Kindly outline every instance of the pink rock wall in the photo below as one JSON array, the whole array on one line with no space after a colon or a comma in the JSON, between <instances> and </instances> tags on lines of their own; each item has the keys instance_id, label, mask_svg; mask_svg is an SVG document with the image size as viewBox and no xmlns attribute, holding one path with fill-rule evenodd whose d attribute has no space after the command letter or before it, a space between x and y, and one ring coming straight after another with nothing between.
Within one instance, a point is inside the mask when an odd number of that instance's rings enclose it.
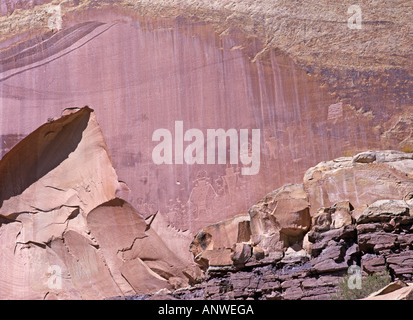
<instances>
[{"instance_id":1,"label":"pink rock wall","mask_svg":"<svg viewBox=\"0 0 413 320\"><path fill-rule=\"evenodd\" d=\"M144 19L129 12L89 9L66 18L62 31L41 33L36 30L23 41L17 36L6 43L0 53L0 115L1 154L6 153L15 143L52 117L58 117L64 108L89 106L94 109L120 180L129 187L118 194L146 217L158 210L173 227L193 232L210 223L245 212L265 194L287 183L301 183L304 172L322 160L335 158L349 152L370 148L380 148L382 144L374 118L356 112L329 93L316 76L301 69L287 57L276 51L270 51L257 60L253 59L263 46L256 38L245 38L235 29L220 37L207 23L189 21L180 18L170 21ZM154 165L151 155L153 149L158 143L151 140L155 129L164 128L173 132L176 120L183 121L184 131L194 127L206 133L206 129L261 129L261 162L259 174L251 176L240 175L241 165ZM382 101L384 109L391 107L390 103Z\"/></svg>"}]
</instances>

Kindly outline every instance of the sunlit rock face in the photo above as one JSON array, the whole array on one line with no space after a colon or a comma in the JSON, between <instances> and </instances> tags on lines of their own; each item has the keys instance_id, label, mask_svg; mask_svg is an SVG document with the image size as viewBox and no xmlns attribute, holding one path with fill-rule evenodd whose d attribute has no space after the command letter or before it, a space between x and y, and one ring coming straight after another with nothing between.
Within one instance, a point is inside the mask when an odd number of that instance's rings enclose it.
<instances>
[{"instance_id":1,"label":"sunlit rock face","mask_svg":"<svg viewBox=\"0 0 413 320\"><path fill-rule=\"evenodd\" d=\"M43 16L44 29L34 28L27 32L11 34L0 42L0 95L1 107L0 128L2 157L17 142L47 120L59 116L64 108L89 106L94 109L105 138L115 169L123 186L116 195L131 203L145 218L158 211L168 226L185 231L195 232L206 225L245 212L264 195L287 183L301 183L305 170L323 160L335 158L358 150L379 149L386 143L402 141L407 133L406 124L410 118L401 116L405 111L394 105L391 94L375 91L369 98L369 105L376 101L380 102L378 110L357 110L330 93L328 87L322 85L318 76L297 66L289 57L276 50L262 51L264 44L255 36L244 36L235 26L218 35L209 23L179 17L167 20L144 18L134 11L116 7L95 8L91 5L63 16L62 30L50 30L46 27L50 16ZM188 129L199 129L206 137L207 129L235 129L239 135L241 129L260 129L260 171L254 175L242 175L243 164L238 156L238 163L231 164L228 156L225 164L176 164L174 151L173 164L155 164L151 153L160 141L151 141L154 131L162 128L171 131L174 141L179 138L175 130L175 121L182 121L184 134ZM399 122L399 127L381 126L381 120L386 123L392 119ZM253 145L250 140L244 148L251 155ZM185 149L190 143L186 141L182 145ZM205 158L208 143L205 139Z\"/></svg>"},{"instance_id":2,"label":"sunlit rock face","mask_svg":"<svg viewBox=\"0 0 413 320\"><path fill-rule=\"evenodd\" d=\"M188 284L188 278L183 272L193 275L195 271L178 251L172 252L165 243L170 242L166 232L159 236L132 205L116 197L116 190L122 187L118 180L103 136L93 111L88 107L77 110L66 110L64 116L54 121L44 124L20 142L0 160L0 299L100 299L118 295L155 292L164 288L178 288Z\"/></svg>"}]
</instances>

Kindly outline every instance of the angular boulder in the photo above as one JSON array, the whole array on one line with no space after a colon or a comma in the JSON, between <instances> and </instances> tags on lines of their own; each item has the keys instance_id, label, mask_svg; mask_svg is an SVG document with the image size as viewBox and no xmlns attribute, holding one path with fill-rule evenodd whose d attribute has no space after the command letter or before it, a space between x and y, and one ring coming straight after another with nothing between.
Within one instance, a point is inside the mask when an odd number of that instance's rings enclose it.
<instances>
[{"instance_id":1,"label":"angular boulder","mask_svg":"<svg viewBox=\"0 0 413 320\"><path fill-rule=\"evenodd\" d=\"M304 235L310 227L311 223L308 198L303 186L298 184L290 184L282 187L268 194L261 200L249 209L251 229L251 237L253 244L262 247L267 254L271 252L282 251L284 247L287 247L301 241Z\"/></svg>"},{"instance_id":2,"label":"angular boulder","mask_svg":"<svg viewBox=\"0 0 413 320\"><path fill-rule=\"evenodd\" d=\"M413 283L405 283L399 280L394 282L393 282L381 289L371 294L367 297L361 300L413 300Z\"/></svg>"},{"instance_id":3,"label":"angular boulder","mask_svg":"<svg viewBox=\"0 0 413 320\"><path fill-rule=\"evenodd\" d=\"M324 207L330 207L335 203L345 199L349 200L355 209L367 205L384 198L388 199L401 200L405 198L413 189L413 153L406 153L397 151L388 150L384 151L371 151L362 153L352 157L346 157L338 158L332 161L322 162L306 171L303 182L304 188L308 194L312 216L316 213L319 208Z\"/></svg>"},{"instance_id":4,"label":"angular boulder","mask_svg":"<svg viewBox=\"0 0 413 320\"><path fill-rule=\"evenodd\" d=\"M0 215L4 217L15 217L21 213L28 213L49 212L65 206L79 209L83 215L102 203L113 198L119 185L118 179L101 130L92 109L86 107L75 112L43 125L20 142L0 160L0 176L2 180L0 187Z\"/></svg>"},{"instance_id":5,"label":"angular boulder","mask_svg":"<svg viewBox=\"0 0 413 320\"><path fill-rule=\"evenodd\" d=\"M126 201L116 198L116 191L122 187L118 179L95 115L92 109L87 107L80 109L66 110L61 118L49 121L20 142L0 160L0 273L0 299L101 299L120 295L153 293L164 288L175 289L188 284L188 279L182 271L188 266L177 257L137 211Z\"/></svg>"},{"instance_id":6,"label":"angular boulder","mask_svg":"<svg viewBox=\"0 0 413 320\"><path fill-rule=\"evenodd\" d=\"M248 242L250 241L250 235L249 222L250 218L248 214L241 214L232 218L207 226L197 233L190 245L190 252L193 254L195 262L205 268L212 266L232 265L233 261L231 258L234 251L232 249L237 243Z\"/></svg>"},{"instance_id":7,"label":"angular boulder","mask_svg":"<svg viewBox=\"0 0 413 320\"><path fill-rule=\"evenodd\" d=\"M403 200L379 200L369 205L357 219L357 224L363 224L373 222L389 222L393 220L395 224L396 223L406 223L413 222L413 212L410 214L410 209L408 204Z\"/></svg>"}]
</instances>

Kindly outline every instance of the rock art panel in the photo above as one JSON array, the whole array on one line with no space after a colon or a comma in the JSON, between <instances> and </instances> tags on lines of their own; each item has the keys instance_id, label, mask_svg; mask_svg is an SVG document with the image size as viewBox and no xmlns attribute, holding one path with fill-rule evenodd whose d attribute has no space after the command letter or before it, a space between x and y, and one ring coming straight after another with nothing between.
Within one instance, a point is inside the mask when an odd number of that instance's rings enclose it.
<instances>
[{"instance_id":1,"label":"rock art panel","mask_svg":"<svg viewBox=\"0 0 413 320\"><path fill-rule=\"evenodd\" d=\"M290 58L278 50L264 50L265 44L258 36L244 34L233 25L227 32L218 34L212 24L182 17L166 19L143 17L133 10L111 4L89 4L82 1L62 4L62 29L53 31L46 25L51 13L45 0L26 5L8 0L2 7L2 14L9 14L16 8L24 10L17 12L14 23L19 24L25 10L34 5L34 13L44 25L33 24L29 31L10 33L0 41L0 96L1 106L0 129L2 157L17 142L47 120L58 117L63 109L88 105L98 112L100 125L105 134L106 142L119 178L129 188L120 188L117 195L132 204L146 218L158 211L173 229L194 233L204 226L247 211L251 203L257 202L263 195L287 183L301 183L302 174L310 167L325 159L335 158L349 152L379 147L385 143L402 139L410 133L403 129L406 117L396 126L382 139L377 131L377 119L356 110L330 93L317 76L300 67ZM182 121L184 131L193 127L205 133L209 129L260 129L260 172L252 176L241 175L244 164L188 164L156 165L150 155L157 142L152 141L153 131L162 128L173 131L175 121ZM392 113L400 111L384 99L382 115L391 107ZM248 154L252 151L250 140L246 147ZM391 119L391 123L398 121L396 115Z\"/></svg>"}]
</instances>

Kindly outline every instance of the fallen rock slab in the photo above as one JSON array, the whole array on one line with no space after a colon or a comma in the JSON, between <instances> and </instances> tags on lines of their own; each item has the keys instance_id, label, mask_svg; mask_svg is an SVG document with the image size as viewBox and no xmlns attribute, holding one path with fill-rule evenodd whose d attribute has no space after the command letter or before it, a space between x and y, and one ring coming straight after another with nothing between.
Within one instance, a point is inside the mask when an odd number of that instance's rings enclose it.
<instances>
[{"instance_id":1,"label":"fallen rock slab","mask_svg":"<svg viewBox=\"0 0 413 320\"><path fill-rule=\"evenodd\" d=\"M399 280L391 283L385 287L371 294L367 297L361 300L413 300L413 283L405 283Z\"/></svg>"}]
</instances>

